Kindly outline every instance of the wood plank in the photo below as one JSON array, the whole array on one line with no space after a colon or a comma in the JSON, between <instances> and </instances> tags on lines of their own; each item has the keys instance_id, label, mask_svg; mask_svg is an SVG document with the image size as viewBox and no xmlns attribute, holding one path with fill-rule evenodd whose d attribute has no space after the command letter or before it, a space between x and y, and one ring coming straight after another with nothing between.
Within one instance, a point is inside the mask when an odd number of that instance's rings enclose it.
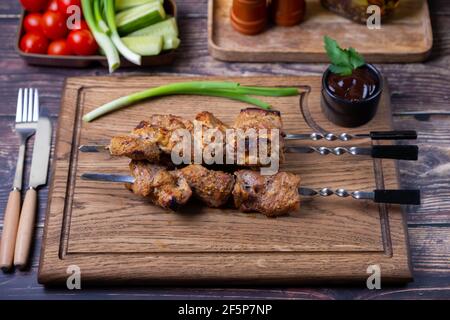
<instances>
[{"instance_id":1,"label":"wood plank","mask_svg":"<svg viewBox=\"0 0 450 320\"><path fill-rule=\"evenodd\" d=\"M433 116L427 121L420 121L412 117L394 117L394 128L401 130L415 128L418 132L419 139L417 141L420 151L419 161L411 162L401 161L399 167L402 187L407 188L420 188L422 192L422 206L409 206L407 212L408 222L412 224L434 223L439 224L446 223L450 223L450 203L444 200L450 198L450 187L448 183L450 176L450 148L448 147L450 142L450 117L446 116Z\"/></svg>"},{"instance_id":2,"label":"wood plank","mask_svg":"<svg viewBox=\"0 0 450 320\"><path fill-rule=\"evenodd\" d=\"M271 64L239 63L228 64L216 61L209 56L207 48L206 23L205 19L196 19L180 18L179 22L182 41L178 58L171 67L119 69L118 75L133 73L165 73L196 74L201 75L226 74L232 76L268 74L290 75L315 74L320 75L326 68L326 64L316 64L312 65L275 63ZM106 68L83 69L51 68L43 68L28 66L19 58L14 50L14 34L17 22L7 19L2 21L1 26L6 29L0 36L0 43L6 43L0 49L1 56L0 67L3 71L1 77L4 84L0 89L0 94L4 99L5 110L0 110L0 114L6 114L13 115L16 101L16 91L18 87L29 86L33 85L41 89L43 96L55 116L59 107L60 94L65 76L90 75L107 74ZM413 66L393 65L379 65L381 70L389 80L392 94L392 105L394 113L411 112L448 112L446 105L446 95L441 93L450 91L450 84L447 80L450 76L450 62L444 59L438 63L435 59L424 64L417 64ZM437 44L435 50L436 54L440 56L450 53L450 39L445 32L436 37ZM444 17L443 25L450 24L450 17ZM436 30L444 30L437 26Z\"/></svg>"},{"instance_id":3,"label":"wood plank","mask_svg":"<svg viewBox=\"0 0 450 320\"><path fill-rule=\"evenodd\" d=\"M204 288L132 287L111 287L103 288L86 286L82 281L82 291L69 291L63 287L55 288L46 288L38 284L35 276L38 266L38 254L41 244L42 228L37 228L35 252L33 256L32 269L25 272L17 272L13 274L6 274L0 273L0 295L4 299L41 299L45 298L62 299L85 298L93 299L98 298L108 299L120 297L124 299L203 299L207 298L226 299L243 299L247 298L276 299L439 299L450 298L450 266L448 265L450 248L450 227L425 227L410 228L409 234L415 278L414 282L401 287L382 286L382 290L371 291L363 289L364 283L354 287L304 287L300 288L290 287L266 287L252 288L246 287L232 288ZM441 266L437 270L436 265Z\"/></svg>"},{"instance_id":4,"label":"wood plank","mask_svg":"<svg viewBox=\"0 0 450 320\"><path fill-rule=\"evenodd\" d=\"M180 15L193 18L207 18L207 0L183 0L181 1L177 1L177 7L179 11ZM7 18L10 16L18 15L22 9L19 1L12 0L14 1L6 1L0 2L0 18Z\"/></svg>"},{"instance_id":5,"label":"wood plank","mask_svg":"<svg viewBox=\"0 0 450 320\"><path fill-rule=\"evenodd\" d=\"M383 23L382 28L374 32L362 24L357 24L326 9L316 0L306 0L306 15L304 21L297 26L289 27L270 26L260 34L252 36L243 35L234 30L230 22L231 2L226 0L210 0L208 18L208 44L211 55L217 59L226 61L263 62L323 62L328 61L323 45L323 37L330 34L332 28L332 36L345 47L354 47L365 56L366 60L373 63L412 62L423 61L428 57L432 47L433 40L427 0L403 0L390 19L388 23Z\"/></svg>"}]
</instances>

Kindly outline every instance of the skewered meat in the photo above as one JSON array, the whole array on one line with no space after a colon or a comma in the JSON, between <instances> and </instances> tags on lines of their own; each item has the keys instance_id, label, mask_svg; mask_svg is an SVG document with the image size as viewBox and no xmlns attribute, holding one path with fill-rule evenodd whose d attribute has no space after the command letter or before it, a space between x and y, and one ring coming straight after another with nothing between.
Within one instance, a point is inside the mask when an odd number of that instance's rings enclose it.
<instances>
[{"instance_id":1,"label":"skewered meat","mask_svg":"<svg viewBox=\"0 0 450 320\"><path fill-rule=\"evenodd\" d=\"M233 191L233 197L235 206L244 212L253 212L255 211L263 213L269 216L279 216L299 209L300 203L300 196L297 189L300 187L300 177L292 173L280 172L271 176L261 176L258 172L249 170L240 170L235 173L236 181Z\"/></svg>"},{"instance_id":2,"label":"skewered meat","mask_svg":"<svg viewBox=\"0 0 450 320\"><path fill-rule=\"evenodd\" d=\"M118 156L124 156L134 160L147 160L153 163L160 163L162 152L157 142L158 141L162 140L165 135L157 128L152 128L152 130L148 130L145 136L140 136L133 133L129 135L122 135L113 137L108 147L111 155Z\"/></svg>"},{"instance_id":3,"label":"skewered meat","mask_svg":"<svg viewBox=\"0 0 450 320\"><path fill-rule=\"evenodd\" d=\"M181 117L173 115L163 115L157 114L150 117L150 119L146 122L148 126L155 127L164 128L169 131L174 131L178 129L186 129L192 132L193 126L192 122Z\"/></svg>"},{"instance_id":4,"label":"skewered meat","mask_svg":"<svg viewBox=\"0 0 450 320\"><path fill-rule=\"evenodd\" d=\"M176 210L190 199L192 192L186 179L177 171L168 171L165 167L151 164L146 161L130 161L130 167L131 173L135 180L134 184L126 184L127 188L131 190L136 194L147 197L155 204L167 209Z\"/></svg>"},{"instance_id":5,"label":"skewered meat","mask_svg":"<svg viewBox=\"0 0 450 320\"><path fill-rule=\"evenodd\" d=\"M223 133L225 133L226 129L229 129L229 127L211 113L206 111L204 111L196 115L195 120L196 121L202 124L203 127L207 129L217 129Z\"/></svg>"},{"instance_id":6,"label":"skewered meat","mask_svg":"<svg viewBox=\"0 0 450 320\"><path fill-rule=\"evenodd\" d=\"M200 112L193 121L202 125L203 133L200 152L207 147L205 129L214 129L222 132L223 142L223 155L231 155L232 163L248 166L254 166L269 165L261 160L261 154L268 159L273 159L272 151L274 147L270 130L278 128L280 135L276 138L279 148L273 150L274 154L278 155L280 162L284 162L284 140L282 136L282 123L280 113L276 111L269 111L253 108L241 110L232 128L229 127L209 112ZM128 135L117 136L112 139L109 148L111 155L116 156L125 156L135 160L147 160L153 163L161 162L162 154L170 155L174 147L181 142L181 138L172 134L178 129L183 129L193 133L193 123L180 117L169 115L154 115L147 121L143 121ZM239 149L235 138L225 142L225 133L227 129L238 129L243 132L249 129L255 129L255 139L239 136L245 144ZM239 150L244 153L244 158L237 159L236 155ZM261 151L261 142L265 142L268 150ZM191 162L194 157L193 143L191 143ZM263 133L262 129L268 130ZM213 138L210 142L215 141Z\"/></svg>"},{"instance_id":7,"label":"skewered meat","mask_svg":"<svg viewBox=\"0 0 450 320\"><path fill-rule=\"evenodd\" d=\"M247 129L253 128L254 129L278 129L281 131L283 126L282 123L281 116L279 111L270 110L265 110L257 108L249 108L243 109L241 111L235 120L233 126L234 128Z\"/></svg>"},{"instance_id":8,"label":"skewered meat","mask_svg":"<svg viewBox=\"0 0 450 320\"><path fill-rule=\"evenodd\" d=\"M145 161L131 161L130 166L131 173L135 180L134 184L126 184L128 188L136 194L149 198L153 203L162 207L174 210L188 201L192 194L210 207L219 207L224 205L232 194L235 206L243 212L259 212L269 216L279 216L299 209L300 197L298 190L300 186L300 177L292 173L280 172L271 176L263 176L258 171L240 170L235 173L235 177L225 172L210 170L200 165L190 165L180 170L168 171L166 167L149 163Z\"/></svg>"},{"instance_id":9,"label":"skewered meat","mask_svg":"<svg viewBox=\"0 0 450 320\"><path fill-rule=\"evenodd\" d=\"M113 137L108 148L112 156L125 156L135 160L147 160L153 163L161 162L162 154L170 154L173 147L178 141L171 139L173 132L178 129L184 129L192 131L193 127L191 122L180 117L171 115L152 115L148 121L141 121L132 131L129 135L122 135Z\"/></svg>"},{"instance_id":10,"label":"skewered meat","mask_svg":"<svg viewBox=\"0 0 450 320\"><path fill-rule=\"evenodd\" d=\"M190 165L180 170L181 175L186 179L195 196L202 201L209 207L219 207L225 204L230 196L234 185L234 179L233 175L220 171L209 170L202 166L193 164L195 165Z\"/></svg>"},{"instance_id":11,"label":"skewered meat","mask_svg":"<svg viewBox=\"0 0 450 320\"><path fill-rule=\"evenodd\" d=\"M259 166L267 164L265 163L261 163L261 154L271 159L272 155L272 148L278 145L278 149L274 149L273 153L279 157L279 162L284 163L284 155L283 151L284 147L284 134L282 130L283 126L280 113L279 111L270 111L257 108L246 108L248 109L243 109L235 120L233 128L244 130L255 129L257 138L256 145L252 146L251 143L246 141L246 151L244 165L255 165ZM274 129L278 130L278 134L274 145L272 134ZM267 145L267 149L264 153L261 149L260 145ZM259 151L252 154L250 150Z\"/></svg>"}]
</instances>

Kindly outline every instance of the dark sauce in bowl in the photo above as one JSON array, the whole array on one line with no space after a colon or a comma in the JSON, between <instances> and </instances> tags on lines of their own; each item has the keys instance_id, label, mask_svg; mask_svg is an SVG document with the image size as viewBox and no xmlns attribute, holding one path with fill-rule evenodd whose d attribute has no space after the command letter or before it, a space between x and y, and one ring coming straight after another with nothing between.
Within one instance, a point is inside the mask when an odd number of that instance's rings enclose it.
<instances>
[{"instance_id":1,"label":"dark sauce in bowl","mask_svg":"<svg viewBox=\"0 0 450 320\"><path fill-rule=\"evenodd\" d=\"M370 121L375 115L379 104L383 89L383 79L379 70L371 64L367 64L353 71L352 75L348 76L342 76L334 74L328 67L322 78L321 108L328 120L335 124L345 127L355 127L363 125Z\"/></svg>"},{"instance_id":2,"label":"dark sauce in bowl","mask_svg":"<svg viewBox=\"0 0 450 320\"><path fill-rule=\"evenodd\" d=\"M333 94L340 98L353 102L359 102L368 99L374 95L377 91L379 84L373 72L367 68L363 67L353 71L352 75L348 76L342 76L331 72L327 80L327 87Z\"/></svg>"}]
</instances>

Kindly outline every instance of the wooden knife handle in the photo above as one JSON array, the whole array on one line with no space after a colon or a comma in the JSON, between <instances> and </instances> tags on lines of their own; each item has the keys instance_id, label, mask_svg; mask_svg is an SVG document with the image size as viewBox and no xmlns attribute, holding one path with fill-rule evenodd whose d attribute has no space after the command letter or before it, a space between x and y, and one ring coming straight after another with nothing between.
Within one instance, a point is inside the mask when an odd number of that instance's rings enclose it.
<instances>
[{"instance_id":1,"label":"wooden knife handle","mask_svg":"<svg viewBox=\"0 0 450 320\"><path fill-rule=\"evenodd\" d=\"M27 265L29 253L33 236L34 227L36 212L37 197L37 193L35 189L30 188L27 192L25 198L20 216L20 218L15 247L14 260L14 265L20 269L24 269Z\"/></svg>"},{"instance_id":2,"label":"wooden knife handle","mask_svg":"<svg viewBox=\"0 0 450 320\"><path fill-rule=\"evenodd\" d=\"M15 245L20 213L21 194L19 190L16 189L10 192L8 200L6 209L4 215L3 230L0 245L0 267L4 272L8 271L12 268L13 264Z\"/></svg>"}]
</instances>

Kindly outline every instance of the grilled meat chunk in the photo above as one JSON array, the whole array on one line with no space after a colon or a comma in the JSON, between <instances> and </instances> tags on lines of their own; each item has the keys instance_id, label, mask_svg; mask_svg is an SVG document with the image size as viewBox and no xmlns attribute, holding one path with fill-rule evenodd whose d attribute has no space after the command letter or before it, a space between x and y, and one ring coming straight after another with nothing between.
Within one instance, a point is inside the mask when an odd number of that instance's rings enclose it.
<instances>
[{"instance_id":1,"label":"grilled meat chunk","mask_svg":"<svg viewBox=\"0 0 450 320\"><path fill-rule=\"evenodd\" d=\"M202 136L197 136L193 138L197 139L201 138L201 150L200 150L203 154L203 159L205 163L210 164L215 159L224 159L226 152L226 131L229 127L211 113L206 111L199 113L195 116L194 124L200 124L202 127ZM205 157L209 157L210 160L205 159ZM193 150L193 157L195 150Z\"/></svg>"},{"instance_id":2,"label":"grilled meat chunk","mask_svg":"<svg viewBox=\"0 0 450 320\"><path fill-rule=\"evenodd\" d=\"M133 133L129 135L122 135L113 137L108 148L111 155L116 156L124 156L134 160L147 160L153 163L157 163L161 160L162 151L159 146L158 141L164 140L164 133L159 128L153 128L147 131L145 135L140 135Z\"/></svg>"},{"instance_id":3,"label":"grilled meat chunk","mask_svg":"<svg viewBox=\"0 0 450 320\"><path fill-rule=\"evenodd\" d=\"M194 120L200 123L201 123L204 128L211 129L217 129L224 133L229 127L211 113L206 111L197 114Z\"/></svg>"},{"instance_id":4,"label":"grilled meat chunk","mask_svg":"<svg viewBox=\"0 0 450 320\"><path fill-rule=\"evenodd\" d=\"M155 204L167 209L176 210L190 199L192 192L186 179L177 171L168 171L165 167L151 164L146 161L130 161L130 170L132 175L135 179L135 183L125 185L135 194L147 197Z\"/></svg>"},{"instance_id":5,"label":"grilled meat chunk","mask_svg":"<svg viewBox=\"0 0 450 320\"><path fill-rule=\"evenodd\" d=\"M261 176L258 172L249 170L240 170L235 173L236 178L236 182L232 193L234 201L236 207L243 212L261 212L268 216L277 216L286 214L298 210L300 205L300 196L298 192L300 185L300 177L292 173L280 172L271 176Z\"/></svg>"},{"instance_id":6,"label":"grilled meat chunk","mask_svg":"<svg viewBox=\"0 0 450 320\"><path fill-rule=\"evenodd\" d=\"M169 131L174 131L178 129L186 129L192 132L193 128L193 125L191 121L178 116L172 115L166 115L156 114L152 115L148 121L146 121L147 125L154 127L164 128Z\"/></svg>"},{"instance_id":7,"label":"grilled meat chunk","mask_svg":"<svg viewBox=\"0 0 450 320\"><path fill-rule=\"evenodd\" d=\"M108 148L112 156L125 156L135 160L147 160L153 163L158 163L161 159L162 153L170 154L174 144L178 142L176 139L171 139L173 132L178 129L184 129L192 131L193 127L192 122L177 116L169 115L152 115L149 120L140 122L132 131L129 135L122 135L113 137Z\"/></svg>"},{"instance_id":8,"label":"grilled meat chunk","mask_svg":"<svg viewBox=\"0 0 450 320\"><path fill-rule=\"evenodd\" d=\"M234 128L247 129L251 128L258 129L278 129L281 131L283 126L280 112L273 110L266 110L258 108L247 108L241 110L241 111L235 120L233 126Z\"/></svg>"},{"instance_id":9,"label":"grilled meat chunk","mask_svg":"<svg viewBox=\"0 0 450 320\"><path fill-rule=\"evenodd\" d=\"M196 197L210 207L220 207L226 203L233 189L234 183L234 179L233 175L220 171L209 170L202 166L193 164L195 165L190 165L180 170L181 175L186 179L193 192L195 197Z\"/></svg>"},{"instance_id":10,"label":"grilled meat chunk","mask_svg":"<svg viewBox=\"0 0 450 320\"><path fill-rule=\"evenodd\" d=\"M246 139L246 151L244 164L248 166L255 165L262 166L260 155L263 154L268 158L272 158L272 152L279 157L279 162L284 163L284 139L283 127L280 111L270 111L257 108L246 108L248 109L243 109L235 120L233 128L245 131L254 128L257 142L250 139ZM278 130L278 136L275 141L273 141L272 130ZM260 145L267 145L267 149L263 152ZM278 149L273 148L278 145ZM256 151L252 154L251 150Z\"/></svg>"}]
</instances>

